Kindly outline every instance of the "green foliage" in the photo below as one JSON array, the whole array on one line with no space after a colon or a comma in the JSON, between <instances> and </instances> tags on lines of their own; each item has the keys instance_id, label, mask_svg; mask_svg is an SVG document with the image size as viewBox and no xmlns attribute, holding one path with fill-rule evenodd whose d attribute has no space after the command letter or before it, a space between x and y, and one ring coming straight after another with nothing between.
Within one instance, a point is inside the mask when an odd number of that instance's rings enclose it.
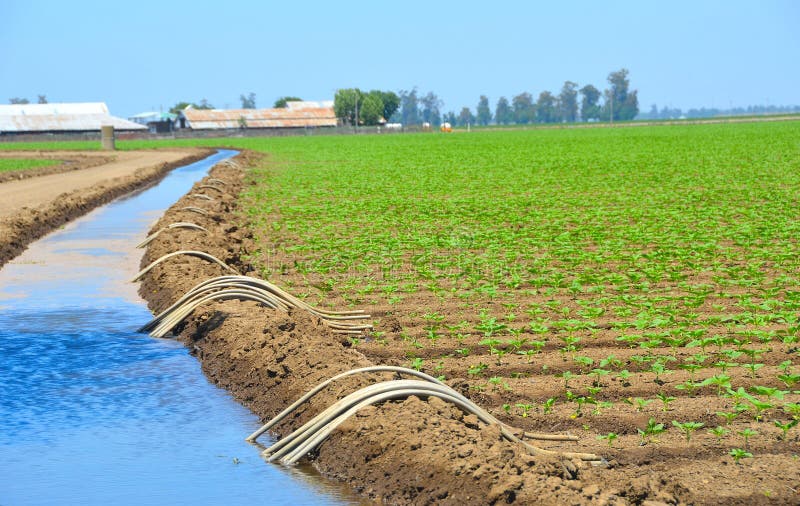
<instances>
[{"instance_id":1,"label":"green foliage","mask_svg":"<svg viewBox=\"0 0 800 506\"><path fill-rule=\"evenodd\" d=\"M298 97L292 96L285 96L277 99L273 104L273 108L285 108L288 106L288 102L295 101L302 101L302 99Z\"/></svg>"},{"instance_id":2,"label":"green foliage","mask_svg":"<svg viewBox=\"0 0 800 506\"><path fill-rule=\"evenodd\" d=\"M19 171L60 164L61 162L57 160L33 159L13 158L0 158L0 173L4 172Z\"/></svg>"}]
</instances>

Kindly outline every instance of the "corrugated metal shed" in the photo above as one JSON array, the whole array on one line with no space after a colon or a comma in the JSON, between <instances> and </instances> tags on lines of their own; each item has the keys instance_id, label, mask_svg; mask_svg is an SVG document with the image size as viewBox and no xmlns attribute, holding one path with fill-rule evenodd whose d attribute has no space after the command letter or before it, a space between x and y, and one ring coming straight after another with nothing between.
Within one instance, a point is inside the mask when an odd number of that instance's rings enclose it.
<instances>
[{"instance_id":1,"label":"corrugated metal shed","mask_svg":"<svg viewBox=\"0 0 800 506\"><path fill-rule=\"evenodd\" d=\"M0 132L5 133L69 132L101 131L101 126L112 125L117 130L147 130L144 126L119 118L110 115L107 106L103 103L54 103L46 104L0 105Z\"/></svg>"},{"instance_id":2,"label":"corrugated metal shed","mask_svg":"<svg viewBox=\"0 0 800 506\"><path fill-rule=\"evenodd\" d=\"M181 112L187 121L187 127L197 130L212 129L268 128L334 127L338 124L332 105L328 107L316 107L261 109L204 110L188 108Z\"/></svg>"},{"instance_id":3,"label":"corrugated metal shed","mask_svg":"<svg viewBox=\"0 0 800 506\"><path fill-rule=\"evenodd\" d=\"M286 101L286 107L290 109L297 110L302 109L325 108L334 108L334 101Z\"/></svg>"}]
</instances>

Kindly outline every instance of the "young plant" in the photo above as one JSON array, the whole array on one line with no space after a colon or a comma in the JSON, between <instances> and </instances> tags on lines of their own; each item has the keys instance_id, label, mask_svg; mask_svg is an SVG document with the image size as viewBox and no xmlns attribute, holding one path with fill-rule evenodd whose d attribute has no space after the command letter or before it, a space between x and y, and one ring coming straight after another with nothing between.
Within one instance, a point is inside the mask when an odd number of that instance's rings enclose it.
<instances>
[{"instance_id":1,"label":"young plant","mask_svg":"<svg viewBox=\"0 0 800 506\"><path fill-rule=\"evenodd\" d=\"M738 435L742 436L744 440L745 444L745 449L749 449L749 439L759 433L749 428L747 428L740 431L739 430Z\"/></svg>"},{"instance_id":2,"label":"young plant","mask_svg":"<svg viewBox=\"0 0 800 506\"><path fill-rule=\"evenodd\" d=\"M641 444L646 444L647 442L654 441L654 437L664 432L665 430L663 423L657 423L655 419L651 417L648 422L648 423L644 429L637 429L641 439Z\"/></svg>"},{"instance_id":3,"label":"young plant","mask_svg":"<svg viewBox=\"0 0 800 506\"><path fill-rule=\"evenodd\" d=\"M613 447L613 442L618 438L618 434L617 434L613 432L609 432L608 434L604 435L600 435L596 436L598 440L606 440L606 443L607 441L609 447Z\"/></svg>"},{"instance_id":4,"label":"young plant","mask_svg":"<svg viewBox=\"0 0 800 506\"><path fill-rule=\"evenodd\" d=\"M546 414L550 414L556 402L556 398L548 398L543 404L543 413Z\"/></svg>"},{"instance_id":5,"label":"young plant","mask_svg":"<svg viewBox=\"0 0 800 506\"><path fill-rule=\"evenodd\" d=\"M734 460L735 464L739 465L739 461L743 458L752 458L753 456L752 454L740 448L730 450L729 454Z\"/></svg>"},{"instance_id":6,"label":"young plant","mask_svg":"<svg viewBox=\"0 0 800 506\"><path fill-rule=\"evenodd\" d=\"M662 411L666 412L668 411L668 407L670 403L676 400L676 397L669 396L661 392L657 393L657 398L662 401L663 405L662 407Z\"/></svg>"},{"instance_id":7,"label":"young plant","mask_svg":"<svg viewBox=\"0 0 800 506\"><path fill-rule=\"evenodd\" d=\"M800 423L796 418L786 423L783 423L777 420L773 421L776 427L782 430L782 441L786 441L788 435L788 431Z\"/></svg>"},{"instance_id":8,"label":"young plant","mask_svg":"<svg viewBox=\"0 0 800 506\"><path fill-rule=\"evenodd\" d=\"M704 423L694 422L685 422L681 423L673 420L672 425L678 428L686 437L687 444L689 441L690 443L691 435L694 431L704 427Z\"/></svg>"},{"instance_id":9,"label":"young plant","mask_svg":"<svg viewBox=\"0 0 800 506\"><path fill-rule=\"evenodd\" d=\"M720 426L718 426L713 429L709 429L708 431L709 433L717 438L717 443L719 444L720 443L722 438L730 432L729 430L724 428Z\"/></svg>"}]
</instances>

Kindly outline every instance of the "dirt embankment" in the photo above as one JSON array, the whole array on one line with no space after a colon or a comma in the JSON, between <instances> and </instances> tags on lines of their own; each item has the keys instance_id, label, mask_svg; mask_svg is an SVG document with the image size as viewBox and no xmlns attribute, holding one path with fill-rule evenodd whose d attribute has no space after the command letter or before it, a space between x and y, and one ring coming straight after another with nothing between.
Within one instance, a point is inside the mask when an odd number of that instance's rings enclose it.
<instances>
[{"instance_id":1,"label":"dirt embankment","mask_svg":"<svg viewBox=\"0 0 800 506\"><path fill-rule=\"evenodd\" d=\"M17 256L33 241L42 237L51 231L109 201L159 180L172 169L207 157L213 151L204 149L188 149L177 151L128 152L105 155L69 153L70 164L39 169L9 174L23 177L14 177L0 184L0 267ZM58 153L42 153L43 158L60 157ZM38 152L25 153L25 158L37 158Z\"/></svg>"},{"instance_id":2,"label":"dirt embankment","mask_svg":"<svg viewBox=\"0 0 800 506\"><path fill-rule=\"evenodd\" d=\"M452 406L438 400L412 397L363 409L333 433L310 457L324 475L347 483L366 496L392 504L642 504L675 504L691 502L692 496L683 484L652 473L610 468L595 468L578 460L530 455L522 446L504 441L497 428L486 426ZM271 418L316 384L346 370L382 362L373 355L369 358L345 336L331 333L319 320L301 312L281 313L250 302L229 301L203 305L174 330L179 338L198 357L207 376L264 419ZM248 261L253 242L248 231L239 227L243 217L237 215L237 196L247 183L244 168L258 156L244 152L233 164L219 164L209 175L227 183L218 190L202 189L213 201L184 196L153 228L153 232L173 222L189 221L209 229L209 234L182 228L163 233L150 245L142 261L142 267L167 253L183 250L203 250L245 273L254 274ZM140 291L154 312L159 312L199 282L224 274L222 268L194 257L178 256L158 265L144 279ZM350 377L327 388L305 407L275 428L277 435L283 437L340 397L378 379ZM456 378L448 384L471 397L467 383ZM555 443L556 449L582 451L582 445ZM208 216L182 209L190 205L206 208ZM385 330L391 335L391 318L384 318Z\"/></svg>"}]
</instances>

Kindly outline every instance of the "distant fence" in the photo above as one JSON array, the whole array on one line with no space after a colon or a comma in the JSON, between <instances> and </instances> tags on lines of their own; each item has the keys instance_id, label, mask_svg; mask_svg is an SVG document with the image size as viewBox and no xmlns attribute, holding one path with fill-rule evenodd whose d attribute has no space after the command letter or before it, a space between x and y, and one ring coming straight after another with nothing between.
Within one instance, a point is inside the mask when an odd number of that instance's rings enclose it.
<instances>
[{"instance_id":1,"label":"distant fence","mask_svg":"<svg viewBox=\"0 0 800 506\"><path fill-rule=\"evenodd\" d=\"M118 131L114 134L117 140L152 140L185 139L244 138L301 136L330 135L366 135L412 133L422 131L422 127L416 125L399 129L388 129L384 127L366 126L356 129L351 126L296 128L235 129L225 130L200 130L182 129L167 133L132 132ZM0 133L0 142L45 142L68 141L100 141L102 133L98 132L68 132L54 133L50 132L18 134L14 133Z\"/></svg>"}]
</instances>

